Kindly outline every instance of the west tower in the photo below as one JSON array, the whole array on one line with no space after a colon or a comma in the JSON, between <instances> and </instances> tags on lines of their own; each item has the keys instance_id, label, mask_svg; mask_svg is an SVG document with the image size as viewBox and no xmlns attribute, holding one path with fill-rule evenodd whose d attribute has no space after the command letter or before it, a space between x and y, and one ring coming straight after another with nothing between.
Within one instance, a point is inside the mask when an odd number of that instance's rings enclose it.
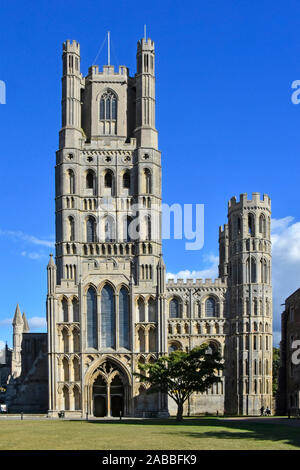
<instances>
[{"instance_id":1,"label":"west tower","mask_svg":"<svg viewBox=\"0 0 300 470\"><path fill-rule=\"evenodd\" d=\"M132 78L127 67L121 65L116 72L113 65L104 65L100 72L97 65L90 66L86 78L80 73L80 45L75 41L66 41L63 46L62 107L62 126L59 136L59 149L56 155L56 250L55 263L52 255L48 267L48 285L47 308L49 358L49 410L54 416L62 409L71 414L99 416L118 416L120 412L126 415L164 415L168 410L165 396L146 396L144 386L138 383L133 375L139 362L153 361L167 351L166 338L166 320L164 314L164 288L165 269L161 252L161 155L158 149L157 132L155 125L155 46L151 39L142 39L137 46L137 72Z\"/></svg>"}]
</instances>

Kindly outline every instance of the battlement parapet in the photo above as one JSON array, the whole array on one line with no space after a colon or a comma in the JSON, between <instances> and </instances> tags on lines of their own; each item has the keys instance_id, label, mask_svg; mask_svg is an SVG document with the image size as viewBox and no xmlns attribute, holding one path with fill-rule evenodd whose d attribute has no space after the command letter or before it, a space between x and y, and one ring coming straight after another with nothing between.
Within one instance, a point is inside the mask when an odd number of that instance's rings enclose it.
<instances>
[{"instance_id":1,"label":"battlement parapet","mask_svg":"<svg viewBox=\"0 0 300 470\"><path fill-rule=\"evenodd\" d=\"M175 279L171 278L172 279L168 279L166 284L167 288L170 287L194 287L192 288L199 287L226 287L227 285L222 278L217 278L213 280L211 278L201 279L177 279L177 282Z\"/></svg>"},{"instance_id":2,"label":"battlement parapet","mask_svg":"<svg viewBox=\"0 0 300 470\"><path fill-rule=\"evenodd\" d=\"M238 202L235 196L231 198L229 202L228 203L228 211L243 207L244 206L250 206L254 204L258 206L265 206L269 208L270 210L271 206L271 200L269 196L265 194L263 194L262 200L259 192L254 192L252 193L252 197L253 198L249 199L247 193L240 194L240 199Z\"/></svg>"},{"instance_id":3,"label":"battlement parapet","mask_svg":"<svg viewBox=\"0 0 300 470\"><path fill-rule=\"evenodd\" d=\"M73 40L68 40L63 43L63 53L75 53L79 55L80 55L80 45L77 41Z\"/></svg>"},{"instance_id":4,"label":"battlement parapet","mask_svg":"<svg viewBox=\"0 0 300 470\"><path fill-rule=\"evenodd\" d=\"M115 69L114 65L103 65L102 70L103 71L99 71L99 66L97 65L93 65L89 67L88 72L88 77L93 78L97 76L104 77L116 78L120 78L123 80L129 76L129 69L125 66L121 65L118 67L118 71L115 71Z\"/></svg>"},{"instance_id":5,"label":"battlement parapet","mask_svg":"<svg viewBox=\"0 0 300 470\"><path fill-rule=\"evenodd\" d=\"M137 42L137 50L138 52L143 50L147 50L151 52L154 52L154 40L153 42L150 38L144 39L146 38L143 38Z\"/></svg>"},{"instance_id":6,"label":"battlement parapet","mask_svg":"<svg viewBox=\"0 0 300 470\"><path fill-rule=\"evenodd\" d=\"M228 234L228 224L224 224L223 226L219 226L219 235L220 239L222 236L222 238L227 236Z\"/></svg>"}]
</instances>

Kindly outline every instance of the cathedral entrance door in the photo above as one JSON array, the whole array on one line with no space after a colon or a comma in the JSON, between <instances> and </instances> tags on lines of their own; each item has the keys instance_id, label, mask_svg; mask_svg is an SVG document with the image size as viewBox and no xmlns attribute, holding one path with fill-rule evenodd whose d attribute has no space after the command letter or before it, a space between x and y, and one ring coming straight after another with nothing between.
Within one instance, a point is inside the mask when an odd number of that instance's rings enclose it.
<instances>
[{"instance_id":1,"label":"cathedral entrance door","mask_svg":"<svg viewBox=\"0 0 300 470\"><path fill-rule=\"evenodd\" d=\"M102 417L106 416L106 397L100 395L96 396L98 395L94 396L94 416L97 417Z\"/></svg>"},{"instance_id":2,"label":"cathedral entrance door","mask_svg":"<svg viewBox=\"0 0 300 470\"><path fill-rule=\"evenodd\" d=\"M93 409L94 416L98 417L102 417L106 416L107 412L107 388L106 383L104 379L100 374L96 379L93 385L93 399L94 407L93 405L94 411Z\"/></svg>"},{"instance_id":3,"label":"cathedral entrance door","mask_svg":"<svg viewBox=\"0 0 300 470\"><path fill-rule=\"evenodd\" d=\"M120 415L120 413L121 411L123 416L123 398L122 396L114 395L116 396L111 396L111 408L112 416L115 417L119 417Z\"/></svg>"},{"instance_id":4,"label":"cathedral entrance door","mask_svg":"<svg viewBox=\"0 0 300 470\"><path fill-rule=\"evenodd\" d=\"M111 415L114 417L119 417L121 411L124 415L123 404L124 388L123 383L119 375L115 375L110 384L111 409Z\"/></svg>"},{"instance_id":5,"label":"cathedral entrance door","mask_svg":"<svg viewBox=\"0 0 300 470\"><path fill-rule=\"evenodd\" d=\"M98 369L96 369L92 382L91 411L95 417L120 417L120 412L123 417L125 413L128 413L128 395L129 397L128 386L125 377L112 361L107 360L107 361L99 365Z\"/></svg>"}]
</instances>

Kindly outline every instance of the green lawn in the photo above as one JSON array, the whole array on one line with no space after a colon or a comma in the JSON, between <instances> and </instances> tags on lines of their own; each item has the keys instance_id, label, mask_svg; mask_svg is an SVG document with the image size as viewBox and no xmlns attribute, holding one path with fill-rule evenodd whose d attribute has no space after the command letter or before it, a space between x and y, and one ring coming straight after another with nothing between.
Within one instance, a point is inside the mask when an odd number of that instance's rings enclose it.
<instances>
[{"instance_id":1,"label":"green lawn","mask_svg":"<svg viewBox=\"0 0 300 470\"><path fill-rule=\"evenodd\" d=\"M86 421L30 420L25 416L23 421L6 419L0 420L0 450L27 450L31 449L40 450L61 450L65 449L76 450L88 449L92 450L139 449L185 450L206 449L271 449L300 449L300 423L296 420L292 420L281 423L278 419L274 421L270 418L264 419L260 422L253 422L246 420L226 420L222 418L185 418L183 422L179 424L172 418L168 420L124 420L120 422Z\"/></svg>"}]
</instances>

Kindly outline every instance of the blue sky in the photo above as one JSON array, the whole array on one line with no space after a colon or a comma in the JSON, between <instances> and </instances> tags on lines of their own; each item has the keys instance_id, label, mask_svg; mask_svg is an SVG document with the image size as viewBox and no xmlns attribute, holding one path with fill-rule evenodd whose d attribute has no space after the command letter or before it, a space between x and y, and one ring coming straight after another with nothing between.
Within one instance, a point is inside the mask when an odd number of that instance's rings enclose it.
<instances>
[{"instance_id":1,"label":"blue sky","mask_svg":"<svg viewBox=\"0 0 300 470\"><path fill-rule=\"evenodd\" d=\"M81 69L84 76L95 59L107 31L111 31L112 45L111 62L116 65L128 65L132 76L135 72L136 41L142 37L145 22L148 36L156 43L157 124L163 169L163 201L169 203L201 203L205 205L205 244L201 251L185 251L183 240L164 241L164 257L169 273L208 277L216 274L218 247L218 227L227 221L227 202L232 196L257 191L271 196L273 215L273 232L274 330L278 341L280 303L300 285L299 139L300 131L300 107L291 103L292 82L300 78L300 4L296 1L185 1L117 2L65 0L59 1L2 2L0 40L0 80L6 81L6 105L0 105L1 141L0 253L1 257L0 284L0 341L12 343L10 322L17 302L26 313L33 331L44 331L46 288L46 267L54 238L54 169L60 123L61 77L61 44L67 39L75 39L81 43ZM100 67L107 61L104 47L97 60Z\"/></svg>"}]
</instances>

